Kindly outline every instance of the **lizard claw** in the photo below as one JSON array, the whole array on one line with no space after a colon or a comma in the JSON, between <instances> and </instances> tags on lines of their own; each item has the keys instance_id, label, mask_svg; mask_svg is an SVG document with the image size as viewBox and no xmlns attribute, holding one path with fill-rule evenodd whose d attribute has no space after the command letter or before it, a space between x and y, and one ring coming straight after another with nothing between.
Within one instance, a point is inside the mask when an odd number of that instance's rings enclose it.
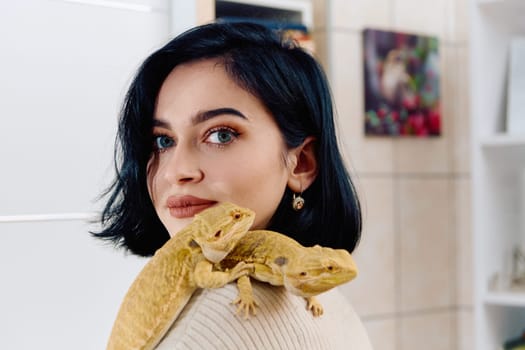
<instances>
[{"instance_id":1,"label":"lizard claw","mask_svg":"<svg viewBox=\"0 0 525 350\"><path fill-rule=\"evenodd\" d=\"M321 316L323 314L324 310L321 304L313 297L308 297L310 298L306 298L307 304L307 309L311 311L314 316L317 317Z\"/></svg>"}]
</instances>

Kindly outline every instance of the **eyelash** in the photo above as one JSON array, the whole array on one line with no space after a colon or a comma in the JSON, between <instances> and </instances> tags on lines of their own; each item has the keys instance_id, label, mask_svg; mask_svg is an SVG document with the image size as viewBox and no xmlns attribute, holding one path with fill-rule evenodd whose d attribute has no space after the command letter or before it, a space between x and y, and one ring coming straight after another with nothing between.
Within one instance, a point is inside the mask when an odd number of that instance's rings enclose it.
<instances>
[{"instance_id":1,"label":"eyelash","mask_svg":"<svg viewBox=\"0 0 525 350\"><path fill-rule=\"evenodd\" d=\"M241 134L234 129L230 127L226 126L220 126L210 129L205 135L204 140L208 140L214 133L222 132L226 132L230 134L232 136L232 140L226 143L222 143L208 142L207 143L217 147L224 147L230 144L236 140L239 136Z\"/></svg>"}]
</instances>

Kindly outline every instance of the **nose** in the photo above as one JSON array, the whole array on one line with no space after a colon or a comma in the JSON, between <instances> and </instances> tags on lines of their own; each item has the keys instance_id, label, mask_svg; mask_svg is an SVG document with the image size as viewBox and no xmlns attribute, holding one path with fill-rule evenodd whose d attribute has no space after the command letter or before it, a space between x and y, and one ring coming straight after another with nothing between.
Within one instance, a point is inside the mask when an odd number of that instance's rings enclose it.
<instances>
[{"instance_id":1,"label":"nose","mask_svg":"<svg viewBox=\"0 0 525 350\"><path fill-rule=\"evenodd\" d=\"M176 184L195 183L199 182L205 177L200 165L200 159L197 151L193 150L192 146L186 146L179 144L170 151L163 168L164 168L164 177L169 183Z\"/></svg>"}]
</instances>

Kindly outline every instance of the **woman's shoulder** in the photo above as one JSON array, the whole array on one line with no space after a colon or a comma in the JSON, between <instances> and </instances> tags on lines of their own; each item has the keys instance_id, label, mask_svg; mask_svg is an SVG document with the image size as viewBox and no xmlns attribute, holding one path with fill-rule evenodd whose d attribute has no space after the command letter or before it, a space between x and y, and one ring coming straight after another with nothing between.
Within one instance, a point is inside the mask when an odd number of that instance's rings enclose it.
<instances>
[{"instance_id":1,"label":"woman's shoulder","mask_svg":"<svg viewBox=\"0 0 525 350\"><path fill-rule=\"evenodd\" d=\"M331 340L331 349L348 349L371 350L372 347L365 329L359 317L346 297L342 294L338 288L332 290L322 294L317 297L324 309L324 315L319 320L323 329Z\"/></svg>"},{"instance_id":2,"label":"woman's shoulder","mask_svg":"<svg viewBox=\"0 0 525 350\"><path fill-rule=\"evenodd\" d=\"M236 315L236 306L231 303L237 296L236 284L229 284L221 289L199 290L192 296L190 301L157 349L276 349L372 349L361 321L348 302L337 289L323 294L318 297L324 309L324 314L320 317L314 317L306 308L306 301L302 298L291 294L281 287L276 287L254 281L253 285L254 297L258 303L256 315L245 319L243 315Z\"/></svg>"}]
</instances>

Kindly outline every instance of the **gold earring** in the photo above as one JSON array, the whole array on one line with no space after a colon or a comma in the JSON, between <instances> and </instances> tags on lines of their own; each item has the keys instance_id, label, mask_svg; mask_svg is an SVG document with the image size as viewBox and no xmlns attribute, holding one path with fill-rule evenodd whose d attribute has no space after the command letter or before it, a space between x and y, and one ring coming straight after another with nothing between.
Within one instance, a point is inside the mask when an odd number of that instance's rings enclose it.
<instances>
[{"instance_id":1,"label":"gold earring","mask_svg":"<svg viewBox=\"0 0 525 350\"><path fill-rule=\"evenodd\" d=\"M304 206L305 201L303 197L302 198L300 194L296 195L294 192L293 197L292 206L295 211L300 211Z\"/></svg>"}]
</instances>

